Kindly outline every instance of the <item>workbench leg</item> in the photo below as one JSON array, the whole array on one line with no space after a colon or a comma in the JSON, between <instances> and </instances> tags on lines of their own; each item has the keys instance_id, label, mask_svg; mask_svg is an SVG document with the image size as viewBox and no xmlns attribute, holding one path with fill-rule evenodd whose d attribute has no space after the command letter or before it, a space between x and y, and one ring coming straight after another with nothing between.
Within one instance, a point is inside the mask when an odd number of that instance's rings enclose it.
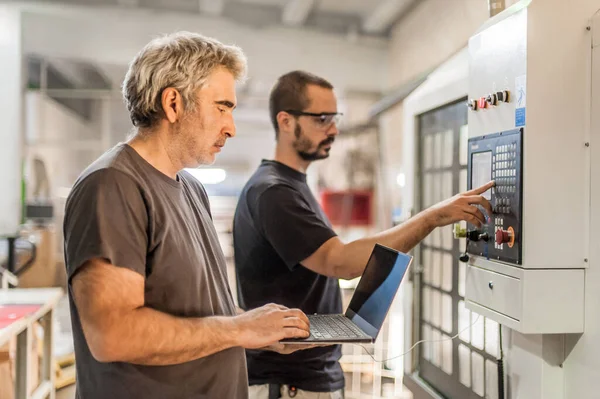
<instances>
[{"instance_id":1,"label":"workbench leg","mask_svg":"<svg viewBox=\"0 0 600 399\"><path fill-rule=\"evenodd\" d=\"M29 399L29 394L28 390L29 386L29 368L31 333L31 327L29 327L17 335L16 359L15 394L15 399Z\"/></svg>"},{"instance_id":2,"label":"workbench leg","mask_svg":"<svg viewBox=\"0 0 600 399\"><path fill-rule=\"evenodd\" d=\"M55 381L54 358L53 346L54 340L53 330L54 320L54 311L50 310L43 318L41 321L44 332L42 370L41 376L42 382L49 381L52 385L51 391L48 397L50 399L55 399Z\"/></svg>"}]
</instances>

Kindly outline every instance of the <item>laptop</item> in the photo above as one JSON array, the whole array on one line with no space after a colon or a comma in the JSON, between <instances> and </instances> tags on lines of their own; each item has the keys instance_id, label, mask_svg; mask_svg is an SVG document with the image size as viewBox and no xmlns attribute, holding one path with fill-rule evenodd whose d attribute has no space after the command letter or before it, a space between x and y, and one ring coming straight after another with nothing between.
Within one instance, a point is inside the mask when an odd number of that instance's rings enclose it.
<instances>
[{"instance_id":1,"label":"laptop","mask_svg":"<svg viewBox=\"0 0 600 399\"><path fill-rule=\"evenodd\" d=\"M328 344L347 343L374 343L379 333L397 291L414 257L376 243L371 255L345 314L320 314L308 315L311 335L307 338L293 338L281 340L280 343L293 344L307 344L324 343Z\"/></svg>"}]
</instances>

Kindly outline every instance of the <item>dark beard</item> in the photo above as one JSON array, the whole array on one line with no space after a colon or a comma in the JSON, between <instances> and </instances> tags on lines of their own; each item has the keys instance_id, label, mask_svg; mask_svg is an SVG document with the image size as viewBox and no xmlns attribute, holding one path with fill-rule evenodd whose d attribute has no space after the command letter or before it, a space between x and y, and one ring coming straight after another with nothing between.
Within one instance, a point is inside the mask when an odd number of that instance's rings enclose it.
<instances>
[{"instance_id":1,"label":"dark beard","mask_svg":"<svg viewBox=\"0 0 600 399\"><path fill-rule=\"evenodd\" d=\"M312 161L324 159L329 157L329 153L328 151L324 154L320 154L320 149L324 146L332 143L336 140L333 136L326 139L321 142L314 151L310 152L308 150L313 146L309 139L302 134L302 130L300 125L296 125L295 132L296 142L294 143L294 147L301 158L306 161Z\"/></svg>"}]
</instances>

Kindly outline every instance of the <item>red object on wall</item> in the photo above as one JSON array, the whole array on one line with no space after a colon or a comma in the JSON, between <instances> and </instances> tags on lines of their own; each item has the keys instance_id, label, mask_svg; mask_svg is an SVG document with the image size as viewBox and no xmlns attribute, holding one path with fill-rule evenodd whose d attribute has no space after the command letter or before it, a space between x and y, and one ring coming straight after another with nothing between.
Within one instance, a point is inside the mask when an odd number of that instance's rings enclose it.
<instances>
[{"instance_id":1,"label":"red object on wall","mask_svg":"<svg viewBox=\"0 0 600 399\"><path fill-rule=\"evenodd\" d=\"M321 193L321 203L325 213L333 225L340 226L364 226L371 225L373 220L372 211L372 205L373 195L372 191L360 190L330 191L326 190Z\"/></svg>"}]
</instances>

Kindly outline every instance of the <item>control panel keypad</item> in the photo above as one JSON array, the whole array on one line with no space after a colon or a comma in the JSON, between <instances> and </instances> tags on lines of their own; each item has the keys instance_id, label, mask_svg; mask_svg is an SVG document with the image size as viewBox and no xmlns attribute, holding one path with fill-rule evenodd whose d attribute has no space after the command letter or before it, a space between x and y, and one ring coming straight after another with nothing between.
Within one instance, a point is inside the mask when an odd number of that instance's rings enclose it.
<instances>
[{"instance_id":1,"label":"control panel keypad","mask_svg":"<svg viewBox=\"0 0 600 399\"><path fill-rule=\"evenodd\" d=\"M494 212L497 214L509 214L512 212L511 205L511 201L512 194L516 193L517 175L516 171L517 164L516 160L517 156L517 145L515 141L510 144L497 145L495 148L495 156L492 157L492 177L496 183L495 194L496 201L494 205Z\"/></svg>"}]
</instances>

